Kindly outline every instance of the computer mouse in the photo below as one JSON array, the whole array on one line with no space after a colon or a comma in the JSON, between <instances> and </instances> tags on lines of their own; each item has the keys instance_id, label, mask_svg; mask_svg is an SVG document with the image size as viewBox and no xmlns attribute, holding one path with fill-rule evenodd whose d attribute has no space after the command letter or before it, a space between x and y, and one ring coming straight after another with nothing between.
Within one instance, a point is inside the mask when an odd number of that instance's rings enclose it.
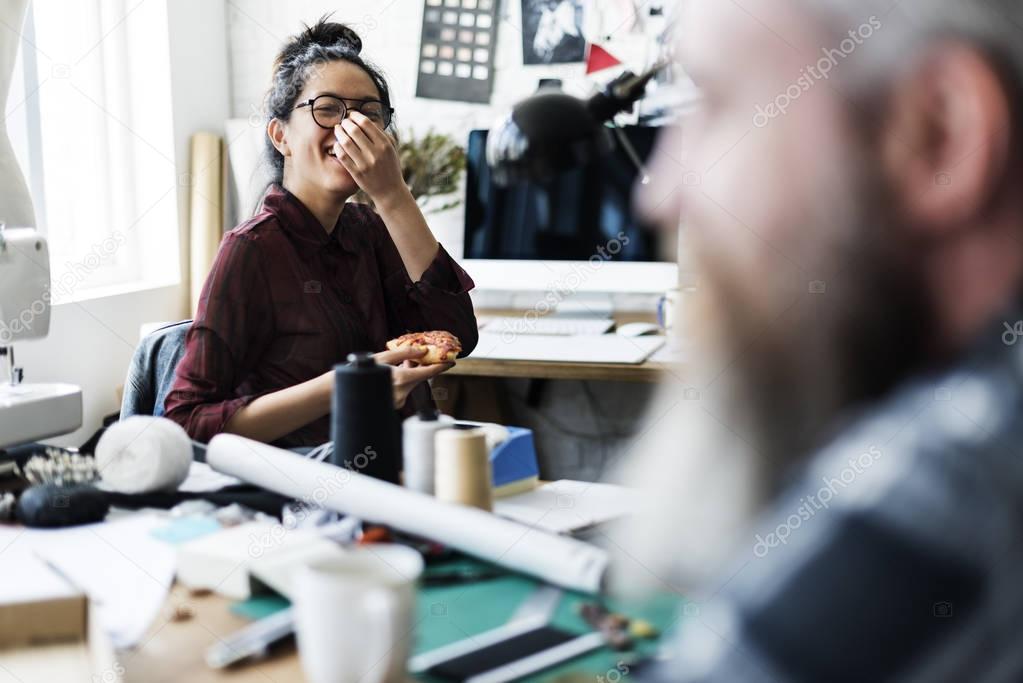
<instances>
[{"instance_id":1,"label":"computer mouse","mask_svg":"<svg viewBox=\"0 0 1023 683\"><path fill-rule=\"evenodd\" d=\"M628 337L636 337L661 333L662 329L655 323L636 322L617 326L615 331L617 335Z\"/></svg>"}]
</instances>

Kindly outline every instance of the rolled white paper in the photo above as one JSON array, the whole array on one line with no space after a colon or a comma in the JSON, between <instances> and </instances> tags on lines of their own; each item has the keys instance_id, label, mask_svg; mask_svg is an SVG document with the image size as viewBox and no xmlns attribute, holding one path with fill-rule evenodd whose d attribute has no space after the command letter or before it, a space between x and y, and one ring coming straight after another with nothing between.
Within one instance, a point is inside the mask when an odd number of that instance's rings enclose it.
<instances>
[{"instance_id":1,"label":"rolled white paper","mask_svg":"<svg viewBox=\"0 0 1023 683\"><path fill-rule=\"evenodd\" d=\"M192 444L186 432L180 425L166 418L146 416L133 416L114 424L106 430L97 445L95 455L97 469L106 488L122 493L133 494L177 489L186 478L193 458Z\"/></svg>"},{"instance_id":2,"label":"rolled white paper","mask_svg":"<svg viewBox=\"0 0 1023 683\"><path fill-rule=\"evenodd\" d=\"M286 496L315 503L336 511L389 526L407 533L431 539L477 557L565 588L590 593L599 593L609 557L604 550L578 540L555 535L473 508L441 502L430 496L328 464L307 459L294 453L235 435L221 434L213 438L207 450L207 463L217 470Z\"/></svg>"},{"instance_id":3,"label":"rolled white paper","mask_svg":"<svg viewBox=\"0 0 1023 683\"><path fill-rule=\"evenodd\" d=\"M436 420L423 420L418 414L406 419L403 424L403 462L404 486L409 489L430 495L434 494L435 457L434 436L438 430L450 427L455 421L448 415L439 415Z\"/></svg>"}]
</instances>

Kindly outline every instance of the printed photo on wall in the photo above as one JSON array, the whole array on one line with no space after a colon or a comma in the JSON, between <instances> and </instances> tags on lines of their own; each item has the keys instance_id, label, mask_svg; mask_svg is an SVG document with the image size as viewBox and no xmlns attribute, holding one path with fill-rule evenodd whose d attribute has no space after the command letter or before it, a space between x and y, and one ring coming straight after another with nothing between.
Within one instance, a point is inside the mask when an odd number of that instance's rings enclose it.
<instances>
[{"instance_id":1,"label":"printed photo on wall","mask_svg":"<svg viewBox=\"0 0 1023 683\"><path fill-rule=\"evenodd\" d=\"M527 65L580 62L584 60L586 42L582 32L584 0L521 0L523 48L523 63Z\"/></svg>"}]
</instances>

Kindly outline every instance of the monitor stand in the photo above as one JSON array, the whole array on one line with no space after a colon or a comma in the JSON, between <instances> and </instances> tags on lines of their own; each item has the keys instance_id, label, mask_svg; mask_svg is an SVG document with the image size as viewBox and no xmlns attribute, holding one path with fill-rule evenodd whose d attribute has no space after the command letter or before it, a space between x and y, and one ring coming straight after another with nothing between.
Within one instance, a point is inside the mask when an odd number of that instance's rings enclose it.
<instances>
[{"instance_id":1,"label":"monitor stand","mask_svg":"<svg viewBox=\"0 0 1023 683\"><path fill-rule=\"evenodd\" d=\"M611 293L575 293L561 300L550 313L551 317L568 318L612 318L614 311L614 302Z\"/></svg>"}]
</instances>

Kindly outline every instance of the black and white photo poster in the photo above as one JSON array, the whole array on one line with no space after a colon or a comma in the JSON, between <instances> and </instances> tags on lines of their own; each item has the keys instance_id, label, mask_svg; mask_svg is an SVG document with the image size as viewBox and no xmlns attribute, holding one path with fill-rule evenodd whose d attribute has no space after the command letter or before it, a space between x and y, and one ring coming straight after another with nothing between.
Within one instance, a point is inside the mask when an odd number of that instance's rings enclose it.
<instances>
[{"instance_id":1,"label":"black and white photo poster","mask_svg":"<svg viewBox=\"0 0 1023 683\"><path fill-rule=\"evenodd\" d=\"M586 42L582 32L584 0L521 0L523 47L523 63L527 65L580 62L584 60Z\"/></svg>"}]
</instances>

